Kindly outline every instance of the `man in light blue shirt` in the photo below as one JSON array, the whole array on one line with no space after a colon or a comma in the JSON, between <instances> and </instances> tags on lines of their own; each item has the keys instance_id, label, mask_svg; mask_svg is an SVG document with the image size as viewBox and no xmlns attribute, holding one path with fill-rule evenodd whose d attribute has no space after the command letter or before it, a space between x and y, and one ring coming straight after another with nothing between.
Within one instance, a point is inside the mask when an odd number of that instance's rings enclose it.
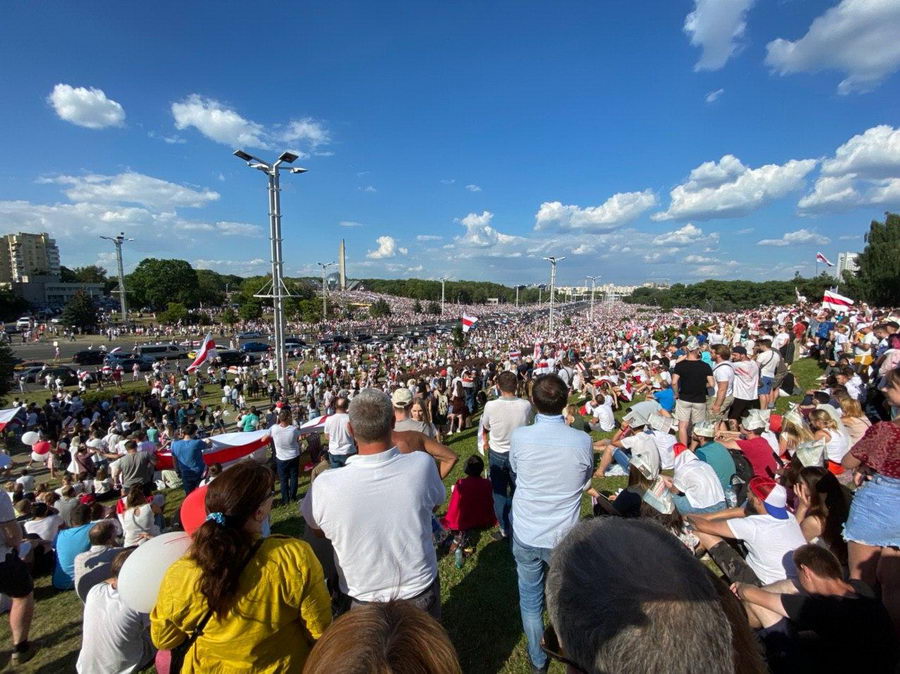
<instances>
[{"instance_id":1,"label":"man in light blue shirt","mask_svg":"<svg viewBox=\"0 0 900 674\"><path fill-rule=\"evenodd\" d=\"M522 623L527 638L529 656L535 672L547 672L548 660L541 647L543 629L544 581L552 550L579 520L582 494L589 487L593 469L593 455L590 436L566 425L562 413L567 403L568 387L557 375L549 374L540 377L535 381L532 392L532 401L538 413L534 425L521 427L512 432L510 446L510 467L515 474L516 486L512 506L512 551L516 561Z\"/></svg>"}]
</instances>

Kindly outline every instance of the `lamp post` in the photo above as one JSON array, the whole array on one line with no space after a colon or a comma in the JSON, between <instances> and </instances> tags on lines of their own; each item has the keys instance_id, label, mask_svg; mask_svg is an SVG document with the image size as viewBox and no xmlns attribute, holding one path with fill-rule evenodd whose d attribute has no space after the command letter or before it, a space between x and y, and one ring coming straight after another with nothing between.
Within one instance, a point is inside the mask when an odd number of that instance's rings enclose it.
<instances>
[{"instance_id":1,"label":"lamp post","mask_svg":"<svg viewBox=\"0 0 900 674\"><path fill-rule=\"evenodd\" d=\"M594 311L594 300L596 281L602 277L598 276L587 276L586 279L588 279L592 282L590 294L590 318L593 319Z\"/></svg>"},{"instance_id":2,"label":"lamp post","mask_svg":"<svg viewBox=\"0 0 900 674\"><path fill-rule=\"evenodd\" d=\"M516 309L520 308L519 307L519 294L520 286L516 284L515 291L516 289L515 304Z\"/></svg>"},{"instance_id":3,"label":"lamp post","mask_svg":"<svg viewBox=\"0 0 900 674\"><path fill-rule=\"evenodd\" d=\"M99 238L113 241L116 251L118 278L118 292L120 296L120 301L121 319L123 323L127 321L127 306L122 255L122 244L126 241L133 241L134 239L125 237L124 233L121 233L115 237L102 236Z\"/></svg>"},{"instance_id":4,"label":"lamp post","mask_svg":"<svg viewBox=\"0 0 900 674\"><path fill-rule=\"evenodd\" d=\"M445 282L448 280L447 277L443 277L440 279L441 285L441 315L444 315L445 291Z\"/></svg>"},{"instance_id":5,"label":"lamp post","mask_svg":"<svg viewBox=\"0 0 900 674\"><path fill-rule=\"evenodd\" d=\"M331 262L326 263L318 262L317 264L322 268L322 290L323 312L323 321L325 321L327 317L327 287L326 274L327 268L337 263Z\"/></svg>"},{"instance_id":6,"label":"lamp post","mask_svg":"<svg viewBox=\"0 0 900 674\"><path fill-rule=\"evenodd\" d=\"M554 326L554 305L555 285L557 264L567 258L561 257L549 256L542 259L549 261L551 265L551 269L549 309L549 328L550 336L552 339Z\"/></svg>"},{"instance_id":7,"label":"lamp post","mask_svg":"<svg viewBox=\"0 0 900 674\"><path fill-rule=\"evenodd\" d=\"M261 289L254 297L261 298L271 298L273 302L276 376L281 385L285 387L286 367L284 348L284 310L283 299L292 295L283 282L283 270L280 195L280 179L279 174L283 164L292 164L299 156L287 151L282 153L275 162L268 163L242 150L235 150L233 155L246 162L249 167L257 169L266 174L268 183L268 192L271 248L271 283ZM292 174L305 173L307 168L293 167L289 169Z\"/></svg>"}]
</instances>

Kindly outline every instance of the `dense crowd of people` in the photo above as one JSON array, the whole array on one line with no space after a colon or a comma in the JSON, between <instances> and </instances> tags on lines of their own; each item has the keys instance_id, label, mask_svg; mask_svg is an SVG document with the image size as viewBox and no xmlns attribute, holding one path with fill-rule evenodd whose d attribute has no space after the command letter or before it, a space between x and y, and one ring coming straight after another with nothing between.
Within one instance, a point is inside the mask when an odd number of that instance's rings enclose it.
<instances>
[{"instance_id":1,"label":"dense crowd of people","mask_svg":"<svg viewBox=\"0 0 900 674\"><path fill-rule=\"evenodd\" d=\"M45 404L14 402L22 431L35 434L25 463L0 462L6 483L0 498L0 591L8 597L14 664L35 653L29 634L34 608L33 577L49 573L58 591L74 591L85 604L79 672L137 672L154 661L158 671L337 672L341 671L460 672L460 665L442 620L439 558L451 553L457 567L479 563L474 551L482 534L510 551L529 663L539 673L554 659L579 672L710 671L894 671L900 630L900 333L895 313L864 306L837 311L816 305L776 306L738 314L668 313L616 304L557 315L556 334L546 337L546 317L522 311L482 319L459 346L442 334L422 334L388 343L358 343L306 349L290 360L284 383L275 380L270 358L229 368L211 359L194 373L165 362L132 378L147 385L100 397L72 387L48 391ZM206 510L185 555L166 569L153 611L135 611L121 596L118 577L134 551L184 524L184 515L166 517L166 499L200 490ZM263 440L269 452L219 465L206 456L217 435L232 432ZM270 510L293 502L306 527L302 540L271 534ZM801 389L790 366L803 357L818 360L823 374L809 390ZM444 482L458 462L457 441L475 434L476 448L449 492ZM594 480L615 474L628 484L616 491ZM347 324L336 330L372 330L372 324ZM312 481L303 495L298 487L305 472Z\"/></svg>"}]
</instances>

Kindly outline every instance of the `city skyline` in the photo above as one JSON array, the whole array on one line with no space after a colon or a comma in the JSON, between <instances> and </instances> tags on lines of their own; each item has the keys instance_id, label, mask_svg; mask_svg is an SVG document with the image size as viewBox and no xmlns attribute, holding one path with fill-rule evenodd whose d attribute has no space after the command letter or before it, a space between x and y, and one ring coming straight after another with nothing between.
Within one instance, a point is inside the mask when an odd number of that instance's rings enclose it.
<instances>
[{"instance_id":1,"label":"city skyline","mask_svg":"<svg viewBox=\"0 0 900 674\"><path fill-rule=\"evenodd\" d=\"M66 267L99 264L112 271L114 254L97 237L122 232L136 240L125 248L126 272L146 257L176 257L223 273L264 274L269 269L265 184L230 154L240 148L267 159L294 150L309 174L283 177L285 274L315 276L317 259L333 259L340 241L346 240L348 277L449 277L517 284L547 282L546 255L567 256L558 271L560 285L575 286L594 273L617 285L738 278L756 280L814 274L816 250L835 260L839 252L861 250L869 221L900 207L899 51L867 52L900 30L900 9L893 3L848 0L770 5L738 0L719 13L708 0L661 3L649 15L625 4L461 3L451 6L357 3L254 9L233 5L215 12L163 2L150 7L16 4L6 7L0 52L10 67L7 92L15 104L0 110L13 160L0 167L0 224L4 232L47 232L58 241ZM39 27L47 40L40 59L31 56L24 41ZM262 36L280 47L274 57L239 37Z\"/></svg>"}]
</instances>

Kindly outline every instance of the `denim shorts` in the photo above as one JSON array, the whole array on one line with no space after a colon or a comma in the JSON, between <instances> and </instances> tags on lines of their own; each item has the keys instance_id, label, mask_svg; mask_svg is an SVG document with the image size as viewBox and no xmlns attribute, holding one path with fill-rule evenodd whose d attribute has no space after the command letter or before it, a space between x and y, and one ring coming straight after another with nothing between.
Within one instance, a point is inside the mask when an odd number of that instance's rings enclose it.
<instances>
[{"instance_id":1,"label":"denim shorts","mask_svg":"<svg viewBox=\"0 0 900 674\"><path fill-rule=\"evenodd\" d=\"M846 541L872 546L900 546L900 479L887 477L877 474L857 490L852 502L848 518L844 526L843 536Z\"/></svg>"},{"instance_id":2,"label":"denim shorts","mask_svg":"<svg viewBox=\"0 0 900 674\"><path fill-rule=\"evenodd\" d=\"M758 388L758 393L761 395L765 395L771 393L773 389L774 383L774 377L761 377L760 382Z\"/></svg>"}]
</instances>

